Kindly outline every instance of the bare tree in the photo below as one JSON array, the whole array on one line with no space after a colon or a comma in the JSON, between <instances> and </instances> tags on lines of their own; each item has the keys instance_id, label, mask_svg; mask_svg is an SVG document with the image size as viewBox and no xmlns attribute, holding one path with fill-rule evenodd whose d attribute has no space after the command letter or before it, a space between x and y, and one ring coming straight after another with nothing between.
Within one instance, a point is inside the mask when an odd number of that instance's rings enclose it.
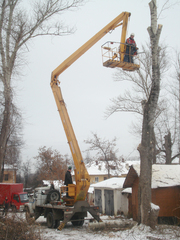
<instances>
[{"instance_id":1,"label":"bare tree","mask_svg":"<svg viewBox=\"0 0 180 240\"><path fill-rule=\"evenodd\" d=\"M179 113L179 119L178 123L179 125L178 134L179 132L178 137L179 135L178 142L178 148L180 154L180 151L180 53L177 53L177 59L175 67L176 71L176 78L178 82L178 97ZM180 162L180 155L179 153L179 164Z\"/></svg>"},{"instance_id":2,"label":"bare tree","mask_svg":"<svg viewBox=\"0 0 180 240\"><path fill-rule=\"evenodd\" d=\"M178 157L180 158L180 103L180 55L177 51L176 54L175 61L171 60L173 63L175 71L175 74L170 73L172 74L168 78L172 78L171 83L172 84L166 86L167 92L168 95L167 100L164 105L164 110L162 114L160 115L158 120L155 124L157 145L157 152L160 153L160 157L164 158L166 164L171 164L174 159Z\"/></svg>"},{"instance_id":3,"label":"bare tree","mask_svg":"<svg viewBox=\"0 0 180 240\"><path fill-rule=\"evenodd\" d=\"M179 104L179 135L178 144L179 154L180 152L180 54L179 52L177 59L177 65L176 72L177 78L179 85L179 102L178 100ZM180 154L179 156L179 164L180 162Z\"/></svg>"},{"instance_id":4,"label":"bare tree","mask_svg":"<svg viewBox=\"0 0 180 240\"><path fill-rule=\"evenodd\" d=\"M178 157L180 153L177 146L178 146L178 137L179 139L178 132L178 118L179 120L177 113L178 112L177 107L177 102L174 96L170 95L171 99L164 105L165 109L158 118L158 121L155 122L156 136L156 151L158 162L167 164L171 164L174 159Z\"/></svg>"},{"instance_id":5,"label":"bare tree","mask_svg":"<svg viewBox=\"0 0 180 240\"><path fill-rule=\"evenodd\" d=\"M138 148L140 153L141 163L139 190L139 212L139 223L143 223L147 225L153 224L152 218L153 212L151 208L151 186L152 164L156 162L156 158L157 150L155 146L156 145L155 128L155 121L165 109L164 106L165 101L159 101L160 87L160 78L162 78L163 74L167 69L167 61L166 52L159 47L159 41L162 25L157 25L157 18L158 20L156 1L152 0L149 4L151 13L151 25L148 29L150 40L150 51L143 49L144 54L141 59L141 69L135 73L124 72L121 76L121 81L128 80L133 84L133 93L129 91L126 91L124 96L120 95L117 99L112 100L113 104L107 111L107 116L109 116L115 112L121 111L137 113L143 116L143 125L141 133L142 134L141 143ZM167 128L163 143L166 153L166 160L172 160L171 154L172 148L171 134ZM161 12L165 10L170 1L167 0L163 6Z\"/></svg>"},{"instance_id":6,"label":"bare tree","mask_svg":"<svg viewBox=\"0 0 180 240\"><path fill-rule=\"evenodd\" d=\"M106 117L108 117L115 112L130 112L136 115L137 119L136 123L132 123L132 134L133 134L140 138L141 134L141 127L142 123L143 111L144 106L148 100L150 95L152 84L152 68L151 70L152 62L151 47L149 43L147 46L142 46L143 52L140 56L141 68L137 71L133 73L124 71L119 68L115 75L115 81L129 81L131 89L126 89L125 93L121 94L117 97L111 100L112 104L107 108L106 113ZM166 47L161 46L158 50L159 58L159 62L161 78L163 77L169 68L168 62L167 51ZM167 109L167 101L164 95L166 94L162 94L155 113L155 119L159 122L159 117L163 114L168 114L163 112ZM157 129L155 124L154 133L155 144L157 148L156 154L160 152L160 145L158 141L160 138L156 138ZM166 135L167 131L167 127L166 124L161 122L161 133L163 133L163 128ZM154 155L153 163L156 163L156 155Z\"/></svg>"},{"instance_id":7,"label":"bare tree","mask_svg":"<svg viewBox=\"0 0 180 240\"><path fill-rule=\"evenodd\" d=\"M176 52L175 54L176 54L175 58L176 58L174 62L175 74L173 77L173 78L175 81L175 83L170 85L171 89L171 93L176 99L178 103L178 128L177 133L178 131L178 153L180 153L180 52ZM179 164L180 162L180 154L177 154L178 157L179 155Z\"/></svg>"},{"instance_id":8,"label":"bare tree","mask_svg":"<svg viewBox=\"0 0 180 240\"><path fill-rule=\"evenodd\" d=\"M166 87L163 86L164 81L164 77L167 76L167 72L170 68L172 60L168 61L167 47L162 46L158 48L159 54L159 61L161 81L161 96L160 94L156 112L154 126L155 154L153 159L153 163L163 163L170 164L177 156L178 158L179 151L177 151L176 146L179 134L177 130L178 124L176 100L170 96L169 92L169 88L164 84ZM144 104L147 102L150 94L152 83L152 64L151 45L147 44L146 46L142 46L143 52L144 53L139 56L141 64L141 68L137 71L133 73L124 71L122 69L118 69L114 76L116 81L128 81L130 87L126 89L125 93L121 93L118 97L111 99L111 105L107 109L105 113L107 117L116 112L129 112L135 114L136 118L136 122L133 123L131 127L131 133L139 138L140 138L141 134L141 130L143 111ZM179 100L178 90L179 88L177 85L173 90L173 95ZM176 82L178 78L178 68L176 62ZM168 141L172 144L167 144L167 135L172 139ZM171 87L176 86L173 83Z\"/></svg>"},{"instance_id":9,"label":"bare tree","mask_svg":"<svg viewBox=\"0 0 180 240\"><path fill-rule=\"evenodd\" d=\"M24 179L24 188L27 188L29 183L29 178L31 171L31 164L30 160L26 160L28 161L24 162L21 169L23 173Z\"/></svg>"},{"instance_id":10,"label":"bare tree","mask_svg":"<svg viewBox=\"0 0 180 240\"><path fill-rule=\"evenodd\" d=\"M162 28L162 25L157 25L157 11L156 0L152 0L149 4L151 15L151 26L147 29L150 37L152 54L152 82L150 94L147 102L145 102L143 109L143 117L142 136L140 145L138 146L138 150L140 154L141 161L140 168L140 176L138 194L138 219L139 223L142 223L146 225L152 226L153 222L152 223L151 194L151 187L152 167L153 159L155 154L154 141L155 141L154 136L154 125L157 107L160 89L160 74L159 57L159 53L158 48L159 40Z\"/></svg>"},{"instance_id":11,"label":"bare tree","mask_svg":"<svg viewBox=\"0 0 180 240\"><path fill-rule=\"evenodd\" d=\"M1 173L2 171L2 179L3 177L4 169L4 165L7 164L13 166L16 170L20 164L20 150L24 143L23 141L22 134L22 119L20 114L16 107L12 104L11 109L12 113L11 115L11 119L10 123L9 128L7 131L8 133L5 147L5 151L3 159L2 168Z\"/></svg>"},{"instance_id":12,"label":"bare tree","mask_svg":"<svg viewBox=\"0 0 180 240\"><path fill-rule=\"evenodd\" d=\"M90 145L90 147L86 150L89 151L94 151L96 152L96 156L98 160L103 162L106 164L106 168L108 172L108 178L110 178L110 170L115 167L117 170L120 169L120 162L117 157L116 154L118 150L116 148L115 150L116 144L116 138L115 138L110 141L105 139L101 139L96 133L92 133L93 137L84 141L85 143Z\"/></svg>"},{"instance_id":13,"label":"bare tree","mask_svg":"<svg viewBox=\"0 0 180 240\"><path fill-rule=\"evenodd\" d=\"M0 95L0 97L3 103L0 108L2 114L0 137L0 181L2 181L2 166L6 151L7 140L8 138L12 115L13 92L12 81L14 81L19 68L21 67L23 54L27 52L27 45L32 39L38 36L47 35L60 36L72 33L74 29L70 29L61 22L54 19L55 16L61 16L61 14L68 10L74 9L81 5L85 0L53 0L31 1L32 7L30 11L23 7L23 1L19 0L2 0L0 3L0 69L0 75L1 85L3 89Z\"/></svg>"},{"instance_id":14,"label":"bare tree","mask_svg":"<svg viewBox=\"0 0 180 240\"><path fill-rule=\"evenodd\" d=\"M148 44L142 46L142 52L139 56L141 68L137 71L133 72L128 72L123 70L119 68L114 76L115 81L127 81L130 83L131 89L126 89L124 93L115 98L111 99L111 105L107 109L105 114L107 118L115 112L129 112L138 114L142 116L143 114L143 110L142 106L148 99L150 94L152 83L152 71L151 67L152 65L152 61L151 48L150 43L146 43ZM168 68L168 64L167 49L165 46L160 46L162 47L158 49L159 53L159 61L161 77L167 72ZM163 107L164 103L163 98L158 105L156 116L158 117L164 109Z\"/></svg>"}]
</instances>

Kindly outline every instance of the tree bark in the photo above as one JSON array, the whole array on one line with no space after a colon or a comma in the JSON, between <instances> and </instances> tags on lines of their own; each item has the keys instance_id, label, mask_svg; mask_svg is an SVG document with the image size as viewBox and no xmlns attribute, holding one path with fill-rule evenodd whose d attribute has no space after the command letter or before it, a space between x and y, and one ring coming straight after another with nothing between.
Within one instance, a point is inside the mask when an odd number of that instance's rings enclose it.
<instances>
[{"instance_id":1,"label":"tree bark","mask_svg":"<svg viewBox=\"0 0 180 240\"><path fill-rule=\"evenodd\" d=\"M172 156L171 158L172 152L172 145L171 138L171 134L170 131L167 135L166 134L164 138L165 140L165 144L164 144L166 155L166 164L171 164L172 160Z\"/></svg>"},{"instance_id":2,"label":"tree bark","mask_svg":"<svg viewBox=\"0 0 180 240\"><path fill-rule=\"evenodd\" d=\"M152 85L149 98L144 107L143 117L142 136L141 143L138 148L140 155L141 162L140 167L140 178L138 192L138 222L146 225L151 226L151 215L152 217L151 210L151 188L152 168L155 152L155 144L154 129L155 115L159 96L160 88L160 73L158 57L158 47L159 39L162 27L162 25L157 25L157 11L156 0L152 0L149 4L151 15L151 26L147 29L149 33L151 43L152 57Z\"/></svg>"},{"instance_id":3,"label":"tree bark","mask_svg":"<svg viewBox=\"0 0 180 240\"><path fill-rule=\"evenodd\" d=\"M180 70L179 68L179 72L177 69L177 76L179 83L179 128L178 131L179 129L178 133L179 131L178 144L178 149L180 154ZM179 58L178 61L179 64L178 64L180 68L180 60ZM180 163L180 155L179 156L179 165Z\"/></svg>"},{"instance_id":4,"label":"tree bark","mask_svg":"<svg viewBox=\"0 0 180 240\"><path fill-rule=\"evenodd\" d=\"M0 164L1 168L0 175L0 182L4 181L3 180L3 172L4 160L6 152L7 141L9 134L10 125L11 119L11 110L12 104L11 89L9 84L7 84L7 82L9 83L9 81L4 80L4 94L5 100L3 116L2 124L1 128L0 141Z\"/></svg>"}]
</instances>

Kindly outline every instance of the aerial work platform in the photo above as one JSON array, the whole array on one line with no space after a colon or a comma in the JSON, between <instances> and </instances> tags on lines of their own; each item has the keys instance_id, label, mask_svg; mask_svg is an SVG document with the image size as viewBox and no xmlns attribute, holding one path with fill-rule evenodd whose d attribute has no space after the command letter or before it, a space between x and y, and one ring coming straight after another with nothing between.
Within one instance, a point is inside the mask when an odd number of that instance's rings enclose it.
<instances>
[{"instance_id":1,"label":"aerial work platform","mask_svg":"<svg viewBox=\"0 0 180 240\"><path fill-rule=\"evenodd\" d=\"M110 59L105 62L103 62L103 66L113 68L118 67L124 69L122 70L133 71L137 70L141 67L137 64L136 64L125 62L120 61L111 59Z\"/></svg>"},{"instance_id":2,"label":"aerial work platform","mask_svg":"<svg viewBox=\"0 0 180 240\"><path fill-rule=\"evenodd\" d=\"M101 48L102 50L103 66L113 68L119 67L126 71L134 71L139 69L140 67L139 62L138 55L129 55L129 58L130 62L123 62L125 54L126 46L123 48L122 49L124 49L124 52L121 52L121 48L120 46L124 44L123 43L113 42L106 42Z\"/></svg>"}]
</instances>

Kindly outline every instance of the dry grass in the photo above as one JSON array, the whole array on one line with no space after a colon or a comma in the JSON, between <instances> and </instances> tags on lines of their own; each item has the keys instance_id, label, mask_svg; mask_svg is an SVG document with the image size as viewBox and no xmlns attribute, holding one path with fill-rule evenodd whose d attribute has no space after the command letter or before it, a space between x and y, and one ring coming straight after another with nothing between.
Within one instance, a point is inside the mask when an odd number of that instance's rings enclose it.
<instances>
[{"instance_id":1,"label":"dry grass","mask_svg":"<svg viewBox=\"0 0 180 240\"><path fill-rule=\"evenodd\" d=\"M42 240L41 235L40 229L38 225L37 224L33 224L29 225L26 221L26 220L22 218L22 217L16 214L8 214L7 217L0 217L0 232L1 240Z\"/></svg>"}]
</instances>

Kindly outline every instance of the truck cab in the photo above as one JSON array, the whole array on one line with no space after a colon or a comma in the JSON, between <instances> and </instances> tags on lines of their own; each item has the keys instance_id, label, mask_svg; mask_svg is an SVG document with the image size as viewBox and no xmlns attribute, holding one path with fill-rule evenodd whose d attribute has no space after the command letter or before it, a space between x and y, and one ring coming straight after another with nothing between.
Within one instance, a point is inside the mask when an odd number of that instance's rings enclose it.
<instances>
[{"instance_id":1,"label":"truck cab","mask_svg":"<svg viewBox=\"0 0 180 240\"><path fill-rule=\"evenodd\" d=\"M16 193L12 193L11 204L13 210L17 210L16 209L20 211L23 211L24 209L24 204L28 202L29 202L28 196L26 192L14 192Z\"/></svg>"}]
</instances>

